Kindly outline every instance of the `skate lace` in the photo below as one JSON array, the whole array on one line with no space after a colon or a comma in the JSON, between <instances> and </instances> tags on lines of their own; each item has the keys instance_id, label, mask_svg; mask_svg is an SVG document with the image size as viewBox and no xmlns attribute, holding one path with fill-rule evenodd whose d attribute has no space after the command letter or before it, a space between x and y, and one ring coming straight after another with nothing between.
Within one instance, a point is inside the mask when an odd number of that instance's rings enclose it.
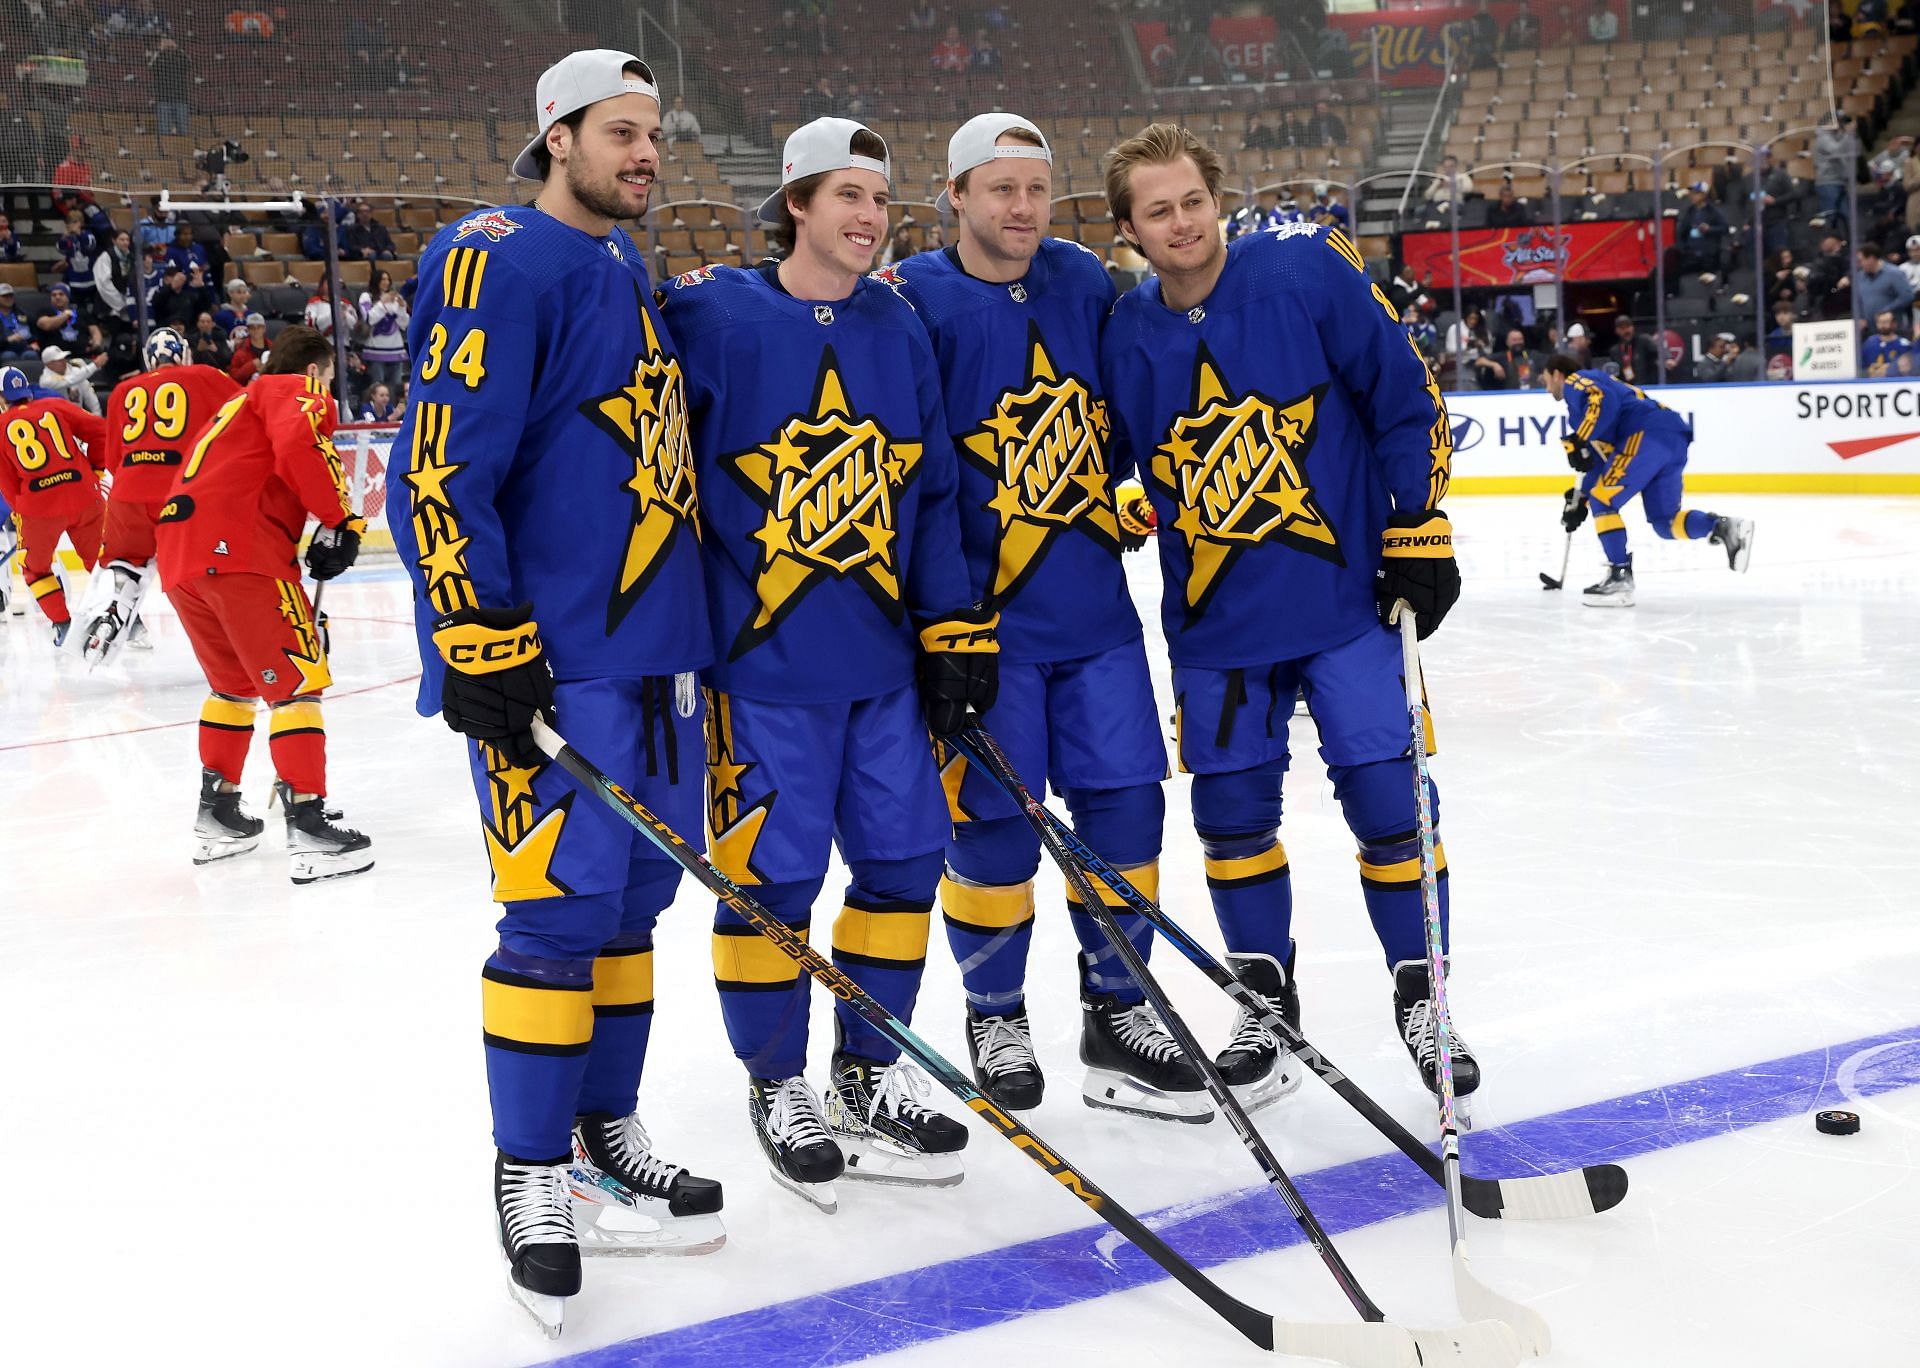
<instances>
[{"instance_id":1,"label":"skate lace","mask_svg":"<svg viewBox=\"0 0 1920 1368\"><path fill-rule=\"evenodd\" d=\"M781 1082L768 1096L767 1131L773 1139L796 1149L831 1140L819 1114L817 1100L803 1078L797 1075Z\"/></svg>"},{"instance_id":2,"label":"skate lace","mask_svg":"<svg viewBox=\"0 0 1920 1368\"><path fill-rule=\"evenodd\" d=\"M630 1115L608 1128L607 1137L612 1154L622 1169L621 1178L635 1177L640 1180L640 1190L651 1193L666 1193L671 1190L675 1177L682 1171L680 1166L659 1159L651 1152L650 1138L636 1116Z\"/></svg>"},{"instance_id":3,"label":"skate lace","mask_svg":"<svg viewBox=\"0 0 1920 1368\"><path fill-rule=\"evenodd\" d=\"M1121 1043L1133 1052L1155 1063L1165 1062L1174 1058L1178 1052L1177 1044L1166 1031L1151 1008L1144 1003L1116 1012L1111 1019L1112 1026Z\"/></svg>"},{"instance_id":4,"label":"skate lace","mask_svg":"<svg viewBox=\"0 0 1920 1368\"><path fill-rule=\"evenodd\" d=\"M867 1119L870 1123L884 1110L899 1119L910 1123L935 1115L921 1100L930 1095L930 1081L905 1059L900 1059L882 1071L867 1108Z\"/></svg>"},{"instance_id":5,"label":"skate lace","mask_svg":"<svg viewBox=\"0 0 1920 1368\"><path fill-rule=\"evenodd\" d=\"M501 1179L501 1213L509 1245L516 1248L528 1244L570 1243L576 1238L568 1189L566 1167L559 1166L507 1164L503 1168Z\"/></svg>"},{"instance_id":6,"label":"skate lace","mask_svg":"<svg viewBox=\"0 0 1920 1368\"><path fill-rule=\"evenodd\" d=\"M974 1040L982 1069L991 1076L1031 1069L1036 1062L1028 1024L1024 1019L1004 1016L987 1016L973 1022Z\"/></svg>"},{"instance_id":7,"label":"skate lace","mask_svg":"<svg viewBox=\"0 0 1920 1368\"><path fill-rule=\"evenodd\" d=\"M1279 1042L1276 1036L1249 1010L1242 1008L1237 1016L1235 1033L1226 1048L1226 1052L1258 1052L1268 1050L1277 1050ZM1272 999L1259 995L1255 995L1269 1010L1277 1015L1280 1011L1280 1005Z\"/></svg>"},{"instance_id":8,"label":"skate lace","mask_svg":"<svg viewBox=\"0 0 1920 1368\"><path fill-rule=\"evenodd\" d=\"M1409 1007L1403 1031L1403 1038L1416 1057L1419 1065L1424 1069L1434 1064L1437 1046L1432 999L1422 998L1414 1001Z\"/></svg>"}]
</instances>

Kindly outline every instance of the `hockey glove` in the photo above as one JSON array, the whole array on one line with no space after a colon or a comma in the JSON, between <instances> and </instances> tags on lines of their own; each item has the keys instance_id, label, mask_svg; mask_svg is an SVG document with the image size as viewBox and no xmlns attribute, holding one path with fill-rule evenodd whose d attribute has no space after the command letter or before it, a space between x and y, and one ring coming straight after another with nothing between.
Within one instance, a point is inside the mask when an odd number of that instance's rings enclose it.
<instances>
[{"instance_id":1,"label":"hockey glove","mask_svg":"<svg viewBox=\"0 0 1920 1368\"><path fill-rule=\"evenodd\" d=\"M1426 511L1393 515L1383 533L1382 561L1376 577L1376 604L1382 624L1391 626L1395 602L1405 600L1417 616L1418 636L1423 640L1433 632L1459 597L1462 582L1452 549L1450 522L1438 508Z\"/></svg>"},{"instance_id":2,"label":"hockey glove","mask_svg":"<svg viewBox=\"0 0 1920 1368\"><path fill-rule=\"evenodd\" d=\"M1129 484L1116 489L1116 513L1121 547L1125 551L1138 551L1157 531L1157 516L1151 503L1140 486Z\"/></svg>"},{"instance_id":3,"label":"hockey glove","mask_svg":"<svg viewBox=\"0 0 1920 1368\"><path fill-rule=\"evenodd\" d=\"M929 729L936 738L948 737L967 725L969 709L978 716L990 709L997 695L998 615L983 604L970 609L921 626L920 634L919 685Z\"/></svg>"},{"instance_id":4,"label":"hockey glove","mask_svg":"<svg viewBox=\"0 0 1920 1368\"><path fill-rule=\"evenodd\" d=\"M492 745L509 764L528 769L545 764L547 759L532 737L531 723L536 714L552 721L553 680L528 603L512 609L469 608L439 618L434 625L433 641L447 668L442 687L442 714L451 729Z\"/></svg>"},{"instance_id":5,"label":"hockey glove","mask_svg":"<svg viewBox=\"0 0 1920 1368\"><path fill-rule=\"evenodd\" d=\"M310 540L305 561L309 574L317 581L327 581L343 573L355 563L366 523L361 518L348 518L336 527L317 529Z\"/></svg>"},{"instance_id":6,"label":"hockey glove","mask_svg":"<svg viewBox=\"0 0 1920 1368\"><path fill-rule=\"evenodd\" d=\"M1561 517L1562 526L1567 533L1572 534L1583 524L1588 515L1587 501L1577 486L1569 489L1564 497L1563 510Z\"/></svg>"},{"instance_id":7,"label":"hockey glove","mask_svg":"<svg viewBox=\"0 0 1920 1368\"><path fill-rule=\"evenodd\" d=\"M1594 464L1595 454L1589 444L1582 439L1572 436L1566 436L1561 440L1569 466L1577 472L1586 473Z\"/></svg>"}]
</instances>

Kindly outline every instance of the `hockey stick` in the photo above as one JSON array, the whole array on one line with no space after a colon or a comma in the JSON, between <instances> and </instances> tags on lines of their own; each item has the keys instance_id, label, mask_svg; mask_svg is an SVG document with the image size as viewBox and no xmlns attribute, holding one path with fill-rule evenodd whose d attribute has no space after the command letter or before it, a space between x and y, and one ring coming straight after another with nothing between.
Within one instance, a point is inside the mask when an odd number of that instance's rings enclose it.
<instances>
[{"instance_id":1,"label":"hockey stick","mask_svg":"<svg viewBox=\"0 0 1920 1368\"><path fill-rule=\"evenodd\" d=\"M1145 961L1093 887L1086 872L1069 855L1044 817L1045 809L1022 782L998 743L982 726L975 725L964 730L967 746L1022 808L1030 825L1061 869L1083 909L1092 916L1176 1042L1201 1073L1208 1090L1273 1189L1281 1196L1297 1225L1360 1316L1367 1322L1383 1322L1385 1313L1368 1296L1212 1062L1169 1002ZM1488 1365L1517 1365L1520 1349L1511 1330L1497 1319L1479 1319L1457 1329L1408 1331L1419 1347L1422 1363L1445 1362Z\"/></svg>"},{"instance_id":2,"label":"hockey stick","mask_svg":"<svg viewBox=\"0 0 1920 1368\"><path fill-rule=\"evenodd\" d=\"M1560 590L1564 585L1570 563L1571 548L1575 534L1570 530L1567 534L1562 566L1559 578L1550 577L1543 571L1539 575L1543 590L1552 591Z\"/></svg>"},{"instance_id":3,"label":"hockey stick","mask_svg":"<svg viewBox=\"0 0 1920 1368\"><path fill-rule=\"evenodd\" d=\"M1435 1037L1441 1145L1457 1301L1464 1315L1496 1318L1511 1326L1527 1354L1543 1356L1550 1348L1550 1335L1545 1320L1536 1312L1491 1290L1471 1273L1465 1243L1460 1151L1452 1066L1453 1032L1445 990L1446 969L1438 894L1434 829L1426 746L1423 687L1414 610L1405 600L1398 600L1392 612L1400 631L1415 795L1422 897Z\"/></svg>"},{"instance_id":4,"label":"hockey stick","mask_svg":"<svg viewBox=\"0 0 1920 1368\"><path fill-rule=\"evenodd\" d=\"M1271 1032L1341 1098L1388 1139L1438 1185L1445 1186L1444 1163L1308 1041L1301 1032L1249 990L1196 939L1093 850L1060 818L1042 805L1038 815L1081 867L1105 884L1216 985ZM1463 1199L1468 1212L1486 1219L1558 1219L1595 1214L1620 1204L1627 1192L1626 1170L1610 1163L1565 1172L1504 1179L1485 1179L1462 1174ZM992 777L992 769L978 756L967 729L952 739ZM1018 803L1020 794L1007 790Z\"/></svg>"},{"instance_id":5,"label":"hockey stick","mask_svg":"<svg viewBox=\"0 0 1920 1368\"><path fill-rule=\"evenodd\" d=\"M1422 1362L1420 1348L1405 1329L1383 1322L1356 1324L1316 1324L1281 1321L1240 1301L1207 1277L1026 1127L991 1102L963 1073L894 1017L854 981L708 861L661 820L577 752L546 723L536 718L531 728L537 745L575 780L607 804L705 888L719 898L840 1000L900 1047L904 1053L1089 1208L1256 1346L1282 1353L1331 1359L1358 1368L1414 1368Z\"/></svg>"}]
</instances>

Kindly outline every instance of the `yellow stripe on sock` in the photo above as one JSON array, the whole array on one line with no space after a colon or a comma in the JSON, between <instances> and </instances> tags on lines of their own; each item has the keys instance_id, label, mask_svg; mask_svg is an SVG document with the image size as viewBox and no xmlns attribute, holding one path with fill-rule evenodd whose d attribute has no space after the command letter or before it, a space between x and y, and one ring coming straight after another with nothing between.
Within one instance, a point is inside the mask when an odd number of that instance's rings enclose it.
<instances>
[{"instance_id":1,"label":"yellow stripe on sock","mask_svg":"<svg viewBox=\"0 0 1920 1368\"><path fill-rule=\"evenodd\" d=\"M792 983L800 973L797 964L768 939L748 927L745 934L728 934L717 931L712 935L712 953L715 978L723 988L729 985L777 985ZM807 927L798 926L793 929L806 939Z\"/></svg>"},{"instance_id":2,"label":"yellow stripe on sock","mask_svg":"<svg viewBox=\"0 0 1920 1368\"><path fill-rule=\"evenodd\" d=\"M28 588L37 600L42 599L61 588L61 582L57 576L49 575L28 582Z\"/></svg>"},{"instance_id":3,"label":"yellow stripe on sock","mask_svg":"<svg viewBox=\"0 0 1920 1368\"><path fill-rule=\"evenodd\" d=\"M1012 886L981 886L964 883L944 875L940 883L940 902L946 918L970 929L986 932L998 931L1030 921L1035 913L1032 881Z\"/></svg>"},{"instance_id":4,"label":"yellow stripe on sock","mask_svg":"<svg viewBox=\"0 0 1920 1368\"><path fill-rule=\"evenodd\" d=\"M1362 853L1356 857L1359 864L1362 879L1366 881L1391 884L1418 883L1421 877L1420 860L1416 857L1383 865L1370 863ZM1435 862L1436 874L1448 869L1443 844L1436 840L1435 847Z\"/></svg>"},{"instance_id":5,"label":"yellow stripe on sock","mask_svg":"<svg viewBox=\"0 0 1920 1368\"><path fill-rule=\"evenodd\" d=\"M1220 859L1209 857L1204 858L1205 873L1209 883L1232 883L1259 879L1264 876L1276 875L1288 868L1288 858L1283 844L1277 840L1269 849L1248 856Z\"/></svg>"},{"instance_id":6,"label":"yellow stripe on sock","mask_svg":"<svg viewBox=\"0 0 1920 1368\"><path fill-rule=\"evenodd\" d=\"M1619 530L1624 527L1624 517L1616 513L1598 514L1594 519L1594 528L1597 533L1604 533Z\"/></svg>"},{"instance_id":7,"label":"yellow stripe on sock","mask_svg":"<svg viewBox=\"0 0 1920 1368\"><path fill-rule=\"evenodd\" d=\"M252 729L256 707L251 701L240 701L211 694L203 703L200 714L200 722L219 727L237 729Z\"/></svg>"},{"instance_id":8,"label":"yellow stripe on sock","mask_svg":"<svg viewBox=\"0 0 1920 1368\"><path fill-rule=\"evenodd\" d=\"M290 731L312 731L324 729L320 702L312 700L302 700L279 705L271 709L270 722L270 735L277 736Z\"/></svg>"},{"instance_id":9,"label":"yellow stripe on sock","mask_svg":"<svg viewBox=\"0 0 1920 1368\"><path fill-rule=\"evenodd\" d=\"M628 1006L652 1001L654 994L654 952L650 949L604 954L594 960L591 1002L594 1007Z\"/></svg>"},{"instance_id":10,"label":"yellow stripe on sock","mask_svg":"<svg viewBox=\"0 0 1920 1368\"><path fill-rule=\"evenodd\" d=\"M1686 529L1688 513L1685 509L1674 515L1670 525L1670 531L1673 538L1681 540L1690 539Z\"/></svg>"},{"instance_id":11,"label":"yellow stripe on sock","mask_svg":"<svg viewBox=\"0 0 1920 1368\"><path fill-rule=\"evenodd\" d=\"M486 1035L509 1045L515 1042L539 1046L585 1048L592 1038L593 1022L591 995L589 991L503 982L482 973L483 1024Z\"/></svg>"},{"instance_id":12,"label":"yellow stripe on sock","mask_svg":"<svg viewBox=\"0 0 1920 1368\"><path fill-rule=\"evenodd\" d=\"M835 953L859 957L864 960L903 964L924 962L928 946L930 917L928 910L874 911L849 905L843 907L835 922L832 940Z\"/></svg>"}]
</instances>

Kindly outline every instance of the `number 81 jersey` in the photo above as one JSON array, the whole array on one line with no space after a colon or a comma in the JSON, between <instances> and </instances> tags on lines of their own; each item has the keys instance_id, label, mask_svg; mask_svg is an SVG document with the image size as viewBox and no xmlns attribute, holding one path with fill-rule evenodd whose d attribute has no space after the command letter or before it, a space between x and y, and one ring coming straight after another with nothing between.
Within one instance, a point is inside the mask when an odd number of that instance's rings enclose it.
<instances>
[{"instance_id":1,"label":"number 81 jersey","mask_svg":"<svg viewBox=\"0 0 1920 1368\"><path fill-rule=\"evenodd\" d=\"M111 393L105 410L106 434L105 468L113 474L112 503L164 503L182 464L198 436L225 402L241 392L241 387L224 372L205 364L167 366L123 379Z\"/></svg>"},{"instance_id":2,"label":"number 81 jersey","mask_svg":"<svg viewBox=\"0 0 1920 1368\"><path fill-rule=\"evenodd\" d=\"M467 607L509 608L531 602L548 660L557 679L634 678L699 669L711 659L695 520L697 512L680 357L655 307L640 253L622 229L598 239L525 205L477 212L441 229L422 256L409 336L413 372L406 416L393 443L385 491L394 544L414 579L416 619L424 665L419 708L437 711L442 666L429 638L436 618Z\"/></svg>"}]
</instances>

